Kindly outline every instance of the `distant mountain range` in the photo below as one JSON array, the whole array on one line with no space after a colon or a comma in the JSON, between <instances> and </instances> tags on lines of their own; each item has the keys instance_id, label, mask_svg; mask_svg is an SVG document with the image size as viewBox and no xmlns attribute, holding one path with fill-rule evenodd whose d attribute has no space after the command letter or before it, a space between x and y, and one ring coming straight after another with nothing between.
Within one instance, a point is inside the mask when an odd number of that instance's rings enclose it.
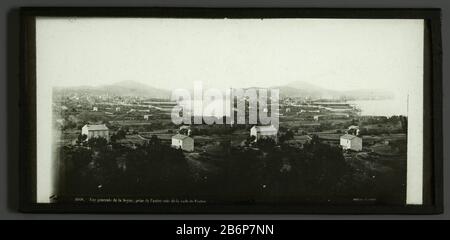
<instances>
[{"instance_id":1,"label":"distant mountain range","mask_svg":"<svg viewBox=\"0 0 450 240\"><path fill-rule=\"evenodd\" d=\"M148 85L133 81L122 81L112 84L108 85L94 86L96 87L90 86L68 87L63 88L59 87L54 90L59 91L71 91L89 93L97 95L104 95L106 94L120 96L131 96L144 97L165 99L169 99L171 95L170 91L149 86Z\"/></svg>"},{"instance_id":2,"label":"distant mountain range","mask_svg":"<svg viewBox=\"0 0 450 240\"><path fill-rule=\"evenodd\" d=\"M285 85L271 87L280 89L280 97L296 97L318 99L337 99L342 98L359 100L366 99L385 99L392 98L393 94L386 91L362 89L358 90L344 91L333 90L322 88L312 84L300 81L296 81ZM112 84L93 87L91 86L67 87L64 88L60 87L55 88L56 91L82 92L97 95L103 95L105 94L121 96L131 96L166 99L169 99L171 95L171 91L148 86L148 85L133 81L123 81ZM255 87L255 89L259 89L259 87Z\"/></svg>"},{"instance_id":3,"label":"distant mountain range","mask_svg":"<svg viewBox=\"0 0 450 240\"><path fill-rule=\"evenodd\" d=\"M381 90L373 89L364 89L345 91L341 91L322 88L312 84L300 81L296 81L298 82L293 82L286 85L279 86L275 86L272 88L278 88L280 91L280 97L308 97L314 99L322 98L325 99L338 99L342 98L351 99L386 99L393 98L393 94L390 92Z\"/></svg>"}]
</instances>

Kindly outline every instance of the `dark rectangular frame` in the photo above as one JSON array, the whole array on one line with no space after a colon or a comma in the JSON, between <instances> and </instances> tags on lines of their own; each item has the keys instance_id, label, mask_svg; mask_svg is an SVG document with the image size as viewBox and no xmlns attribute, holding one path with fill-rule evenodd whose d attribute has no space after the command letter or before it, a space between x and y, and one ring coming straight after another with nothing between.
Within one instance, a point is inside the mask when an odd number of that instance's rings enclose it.
<instances>
[{"instance_id":1,"label":"dark rectangular frame","mask_svg":"<svg viewBox=\"0 0 450 240\"><path fill-rule=\"evenodd\" d=\"M20 95L21 128L20 137L22 146L20 154L19 175L20 197L19 210L23 212L46 213L207 213L268 214L422 214L437 214L443 212L443 173L442 98L442 57L441 34L441 9L367 9L289 8L136 8L92 8L26 7L21 9L21 41L20 45L21 55ZM424 204L419 206L409 205L394 206L378 205L301 205L233 204L179 205L154 204L150 205L53 203L49 204L36 203L36 59L35 32L35 20L36 16L61 17L134 17L169 18L233 18L237 19L260 18L331 18L362 19L425 19L424 44L424 167Z\"/></svg>"}]
</instances>

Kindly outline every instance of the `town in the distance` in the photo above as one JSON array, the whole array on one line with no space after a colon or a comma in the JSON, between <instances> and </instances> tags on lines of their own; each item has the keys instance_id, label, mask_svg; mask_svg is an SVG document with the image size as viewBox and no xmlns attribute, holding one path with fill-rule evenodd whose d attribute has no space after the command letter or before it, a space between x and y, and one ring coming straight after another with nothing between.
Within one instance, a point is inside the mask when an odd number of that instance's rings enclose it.
<instances>
[{"instance_id":1,"label":"town in the distance","mask_svg":"<svg viewBox=\"0 0 450 240\"><path fill-rule=\"evenodd\" d=\"M58 163L59 191L55 198L59 201L70 201L79 196L100 196L151 197L157 199L195 199L222 203L245 202L250 203L267 202L362 203L404 203L406 177L407 116L402 115L366 115L357 101L385 101L391 97L388 93L364 90L343 92L323 89L301 82L277 87L280 91L279 108L277 112L279 126L259 124L174 124L170 115L177 103L170 99L170 92L134 82L123 82L99 87L58 87L53 89L53 126L55 130L54 144ZM249 115L247 107L245 117Z\"/></svg>"}]
</instances>

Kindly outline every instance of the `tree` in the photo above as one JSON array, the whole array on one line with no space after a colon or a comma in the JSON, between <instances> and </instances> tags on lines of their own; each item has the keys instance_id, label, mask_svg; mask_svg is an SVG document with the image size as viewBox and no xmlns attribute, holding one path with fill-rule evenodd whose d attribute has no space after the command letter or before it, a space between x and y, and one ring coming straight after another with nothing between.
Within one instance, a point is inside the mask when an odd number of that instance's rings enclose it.
<instances>
[{"instance_id":1,"label":"tree","mask_svg":"<svg viewBox=\"0 0 450 240\"><path fill-rule=\"evenodd\" d=\"M251 148L235 148L231 150L231 154L227 160L227 164L224 170L224 175L226 178L221 181L216 183L216 185L222 185L220 187L227 197L240 201L247 201L257 199L260 194L262 181L264 164L261 158L262 156L262 152Z\"/></svg>"},{"instance_id":2,"label":"tree","mask_svg":"<svg viewBox=\"0 0 450 240\"><path fill-rule=\"evenodd\" d=\"M273 149L276 145L275 139L267 137L269 138L261 138L256 142L258 147L264 151L269 151L273 150Z\"/></svg>"},{"instance_id":3,"label":"tree","mask_svg":"<svg viewBox=\"0 0 450 240\"><path fill-rule=\"evenodd\" d=\"M349 173L349 168L343 156L342 151L339 147L331 146L325 143L321 143L317 136L313 136L312 140L304 145L304 149L307 159L309 159L306 163L307 172L305 172L305 180L309 186L314 186L309 190L312 192L317 192L321 194L332 194L336 193L337 189L336 187L342 178Z\"/></svg>"},{"instance_id":4,"label":"tree","mask_svg":"<svg viewBox=\"0 0 450 240\"><path fill-rule=\"evenodd\" d=\"M349 134L356 135L356 134L359 130L360 129L352 128L348 130L347 133Z\"/></svg>"},{"instance_id":5,"label":"tree","mask_svg":"<svg viewBox=\"0 0 450 240\"><path fill-rule=\"evenodd\" d=\"M149 141L149 144L156 146L158 146L162 143L161 142L157 135L152 135Z\"/></svg>"},{"instance_id":6,"label":"tree","mask_svg":"<svg viewBox=\"0 0 450 240\"><path fill-rule=\"evenodd\" d=\"M249 145L255 142L256 138L254 135L249 135L251 136L248 136L245 142L246 145Z\"/></svg>"},{"instance_id":7,"label":"tree","mask_svg":"<svg viewBox=\"0 0 450 240\"><path fill-rule=\"evenodd\" d=\"M291 140L294 138L294 134L292 130L289 129L287 130L283 133L281 133L279 138L279 142L282 143L286 141Z\"/></svg>"},{"instance_id":8,"label":"tree","mask_svg":"<svg viewBox=\"0 0 450 240\"><path fill-rule=\"evenodd\" d=\"M62 155L65 156L70 156L70 160L72 165L75 169L75 171L79 170L87 166L92 160L92 151L83 147L77 147L73 149L66 149L66 151L64 151Z\"/></svg>"},{"instance_id":9,"label":"tree","mask_svg":"<svg viewBox=\"0 0 450 240\"><path fill-rule=\"evenodd\" d=\"M179 134L188 135L189 131L189 129L185 128L179 130Z\"/></svg>"},{"instance_id":10,"label":"tree","mask_svg":"<svg viewBox=\"0 0 450 240\"><path fill-rule=\"evenodd\" d=\"M116 139L118 140L126 138L126 131L123 129L119 129L116 134Z\"/></svg>"},{"instance_id":11,"label":"tree","mask_svg":"<svg viewBox=\"0 0 450 240\"><path fill-rule=\"evenodd\" d=\"M117 138L118 138L116 134L113 133L110 138L111 143L115 144L117 140Z\"/></svg>"},{"instance_id":12,"label":"tree","mask_svg":"<svg viewBox=\"0 0 450 240\"><path fill-rule=\"evenodd\" d=\"M107 144L107 140L105 138L101 137L93 137L88 140L87 145L92 148L98 149L102 149L106 148Z\"/></svg>"},{"instance_id":13,"label":"tree","mask_svg":"<svg viewBox=\"0 0 450 240\"><path fill-rule=\"evenodd\" d=\"M129 131L129 127L127 126L122 126L121 129L122 130L126 133L130 132Z\"/></svg>"},{"instance_id":14,"label":"tree","mask_svg":"<svg viewBox=\"0 0 450 240\"><path fill-rule=\"evenodd\" d=\"M408 121L407 117L403 116L401 116L400 119L402 131L405 133L407 133Z\"/></svg>"},{"instance_id":15,"label":"tree","mask_svg":"<svg viewBox=\"0 0 450 240\"><path fill-rule=\"evenodd\" d=\"M87 138L87 135L83 134L79 134L77 138L76 144L77 143L79 145L84 142Z\"/></svg>"},{"instance_id":16,"label":"tree","mask_svg":"<svg viewBox=\"0 0 450 240\"><path fill-rule=\"evenodd\" d=\"M60 176L61 181L59 185L61 194L76 195L81 195L86 193L90 193L91 189L89 184L90 176L88 167L92 160L93 151L84 147L78 147L66 146L62 147L60 152L61 160L60 170L62 174Z\"/></svg>"}]
</instances>

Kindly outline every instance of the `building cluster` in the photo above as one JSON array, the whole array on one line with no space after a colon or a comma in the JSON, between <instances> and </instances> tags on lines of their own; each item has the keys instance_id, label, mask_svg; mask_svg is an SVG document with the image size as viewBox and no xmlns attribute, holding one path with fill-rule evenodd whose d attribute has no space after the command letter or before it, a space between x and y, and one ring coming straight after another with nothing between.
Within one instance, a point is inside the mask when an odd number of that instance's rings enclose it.
<instances>
[{"instance_id":1,"label":"building cluster","mask_svg":"<svg viewBox=\"0 0 450 240\"><path fill-rule=\"evenodd\" d=\"M194 140L191 136L191 130L189 126L181 126L178 131L171 139L171 146L175 148L190 152L194 151ZM362 139L359 135L359 126L350 126L345 134L340 137L339 142L341 147L345 150L362 151L363 144L362 143ZM87 136L86 140L93 138L100 137L104 138L108 141L110 140L110 136L108 127L104 124L87 124L82 127L81 134ZM265 139L269 138L275 140L273 141L278 142L278 129L272 125L267 126L253 126L250 130L250 136L254 136L254 141L256 142L261 139Z\"/></svg>"},{"instance_id":2,"label":"building cluster","mask_svg":"<svg viewBox=\"0 0 450 240\"><path fill-rule=\"evenodd\" d=\"M342 101L313 101L309 100L293 99L291 98L287 100L285 99L280 105L286 114L294 113L298 116L302 116L306 118L311 118L316 121L323 120L330 120L347 119L361 111L353 105L349 103Z\"/></svg>"},{"instance_id":3,"label":"building cluster","mask_svg":"<svg viewBox=\"0 0 450 240\"><path fill-rule=\"evenodd\" d=\"M301 115L308 119L313 121L302 123L307 128L320 127L320 120L346 119L354 115L356 110L352 105L344 102L326 102L303 100L302 101L290 98L282 100L280 107L282 111L286 116ZM132 116L138 119L148 121L160 117L157 113L150 111L152 109L165 113L172 109L175 103L168 101L145 101L141 99L115 98L100 98L94 100L88 99L90 102L88 110L94 112L100 112L104 110L107 115L112 115L128 113L127 117ZM344 135L340 136L335 136L333 140L336 143L339 139L339 144L344 150L362 151L362 139L359 135L359 126L350 126ZM171 136L171 146L178 149L189 152L194 151L194 139L191 135L191 130L189 126L181 126L175 135ZM278 129L272 125L266 126L255 125L250 130L250 136L254 137L255 142L268 137L278 143ZM97 137L102 137L110 141L110 135L108 127L103 124L86 124L82 129L82 134L87 135L87 140ZM296 136L294 142L308 141L309 136ZM57 123L64 126L64 119L58 119ZM64 105L65 109L70 109ZM284 116L280 112L279 116ZM268 112L267 108L263 111ZM75 100L80 101L77 97ZM108 103L105 101L112 101Z\"/></svg>"}]
</instances>

